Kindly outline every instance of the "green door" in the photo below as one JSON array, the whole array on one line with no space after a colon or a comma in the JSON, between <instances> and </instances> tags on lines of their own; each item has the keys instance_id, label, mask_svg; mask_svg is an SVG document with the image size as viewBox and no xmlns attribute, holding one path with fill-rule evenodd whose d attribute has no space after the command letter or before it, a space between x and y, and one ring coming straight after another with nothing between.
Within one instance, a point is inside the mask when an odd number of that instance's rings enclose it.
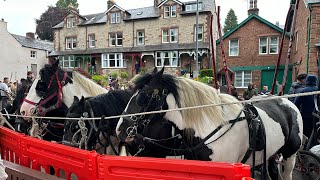
<instances>
[{"instance_id":1,"label":"green door","mask_svg":"<svg viewBox=\"0 0 320 180\"><path fill-rule=\"evenodd\" d=\"M262 70L261 77L261 89L264 86L268 86L269 91L270 91L272 87L273 79L275 71L273 70ZM291 85L292 81L292 69L289 69L288 73L286 86L285 91L284 93L287 94ZM280 70L278 71L277 80L279 84L283 84L282 83L284 72L284 70ZM277 94L277 86L275 86L275 94Z\"/></svg>"}]
</instances>

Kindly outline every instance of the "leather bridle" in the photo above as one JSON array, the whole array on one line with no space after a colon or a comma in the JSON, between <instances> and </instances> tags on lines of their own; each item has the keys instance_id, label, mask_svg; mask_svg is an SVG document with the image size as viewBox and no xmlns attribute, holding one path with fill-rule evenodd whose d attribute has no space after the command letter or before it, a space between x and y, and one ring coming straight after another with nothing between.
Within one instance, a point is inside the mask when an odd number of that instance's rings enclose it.
<instances>
[{"instance_id":1,"label":"leather bridle","mask_svg":"<svg viewBox=\"0 0 320 180\"><path fill-rule=\"evenodd\" d=\"M31 101L26 98L22 101L37 107L34 110L33 115L44 116L47 112L60 108L62 105L62 100L64 95L62 89L63 87L66 83L67 74L65 71L64 74L63 78L61 81L59 80L58 69L52 76L47 87L47 89L45 93L41 97L39 102L35 102ZM55 77L58 87L57 91L52 94L46 98L44 98L46 94L49 90L53 81ZM48 102L54 98L57 97L58 99L56 103L48 108L44 108L43 106Z\"/></svg>"}]
</instances>

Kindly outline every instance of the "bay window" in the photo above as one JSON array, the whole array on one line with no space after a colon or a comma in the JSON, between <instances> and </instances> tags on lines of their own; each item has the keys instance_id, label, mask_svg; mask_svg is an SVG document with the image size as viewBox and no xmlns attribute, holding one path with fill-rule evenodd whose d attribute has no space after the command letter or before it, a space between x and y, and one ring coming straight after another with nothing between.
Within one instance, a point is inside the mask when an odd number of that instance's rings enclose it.
<instances>
[{"instance_id":1,"label":"bay window","mask_svg":"<svg viewBox=\"0 0 320 180\"><path fill-rule=\"evenodd\" d=\"M123 58L123 54L119 53L112 53L108 54L102 54L101 59L102 57L102 68L124 68L126 67L126 63L124 59Z\"/></svg>"},{"instance_id":2,"label":"bay window","mask_svg":"<svg viewBox=\"0 0 320 180\"><path fill-rule=\"evenodd\" d=\"M157 52L156 53L156 66L159 67L164 67L162 66L171 67L177 67L178 65L178 60L179 62L178 55L178 51L159 51Z\"/></svg>"}]
</instances>

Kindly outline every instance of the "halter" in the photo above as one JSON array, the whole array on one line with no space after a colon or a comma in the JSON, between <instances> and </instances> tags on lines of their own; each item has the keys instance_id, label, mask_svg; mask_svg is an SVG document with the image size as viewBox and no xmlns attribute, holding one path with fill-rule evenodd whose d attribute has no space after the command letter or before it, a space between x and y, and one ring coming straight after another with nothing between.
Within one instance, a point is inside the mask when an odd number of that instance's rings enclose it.
<instances>
[{"instance_id":1,"label":"halter","mask_svg":"<svg viewBox=\"0 0 320 180\"><path fill-rule=\"evenodd\" d=\"M29 100L25 98L23 101L29 104L36 106L35 111L34 109L34 114L36 114L40 116L44 116L47 112L60 108L62 105L63 93L62 89L65 84L66 78L67 78L67 74L68 73L64 72L64 76L62 80L60 81L59 82L58 69L53 76L52 74L52 76L48 85L47 90L49 90L53 81L53 80L55 77L58 85L58 90L54 93L48 97L44 99L45 94L41 97L39 102L34 102ZM48 108L41 107L44 105L56 96L58 97L58 100L56 104L51 106Z\"/></svg>"},{"instance_id":2,"label":"halter","mask_svg":"<svg viewBox=\"0 0 320 180\"><path fill-rule=\"evenodd\" d=\"M139 126L143 125L143 127L144 127L148 126L150 122L156 114L152 114L151 116L146 119L145 120L145 115L137 116L130 116L130 121L134 122L133 123L133 126L129 126L126 131L127 135L127 138L131 138L135 137L136 134L137 136L138 128ZM151 104L154 101L158 103L157 105L159 105L154 109L157 110L162 110L165 100L168 95L168 90L164 89L162 92L161 97L159 94L159 90L155 88L151 96L150 95L146 95L149 97L149 100L147 104L142 110L140 113L143 113L147 111ZM123 115L126 115L128 113L123 113Z\"/></svg>"}]
</instances>

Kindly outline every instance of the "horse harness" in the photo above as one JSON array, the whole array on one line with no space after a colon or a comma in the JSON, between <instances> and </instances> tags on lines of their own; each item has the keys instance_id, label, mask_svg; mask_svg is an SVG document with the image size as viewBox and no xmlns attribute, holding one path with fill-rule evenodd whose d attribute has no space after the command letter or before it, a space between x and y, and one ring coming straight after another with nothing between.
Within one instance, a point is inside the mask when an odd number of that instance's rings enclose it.
<instances>
[{"instance_id":1,"label":"horse harness","mask_svg":"<svg viewBox=\"0 0 320 180\"><path fill-rule=\"evenodd\" d=\"M30 104L36 106L36 107L33 114L39 115L40 116L44 116L47 112L60 108L62 105L63 93L62 89L63 87L66 83L67 76L67 72L64 72L64 75L62 80L60 82L58 74L58 70L56 70L55 74L53 74L47 87L47 90L44 92L40 92L43 93L43 94L39 102L34 102L29 100L25 98L24 101L25 102ZM50 88L55 77L58 85L58 90L54 93L46 98L43 98L46 94ZM44 105L48 102L54 98L54 97L58 97L58 101L53 105L48 108L44 108L43 105Z\"/></svg>"}]
</instances>

